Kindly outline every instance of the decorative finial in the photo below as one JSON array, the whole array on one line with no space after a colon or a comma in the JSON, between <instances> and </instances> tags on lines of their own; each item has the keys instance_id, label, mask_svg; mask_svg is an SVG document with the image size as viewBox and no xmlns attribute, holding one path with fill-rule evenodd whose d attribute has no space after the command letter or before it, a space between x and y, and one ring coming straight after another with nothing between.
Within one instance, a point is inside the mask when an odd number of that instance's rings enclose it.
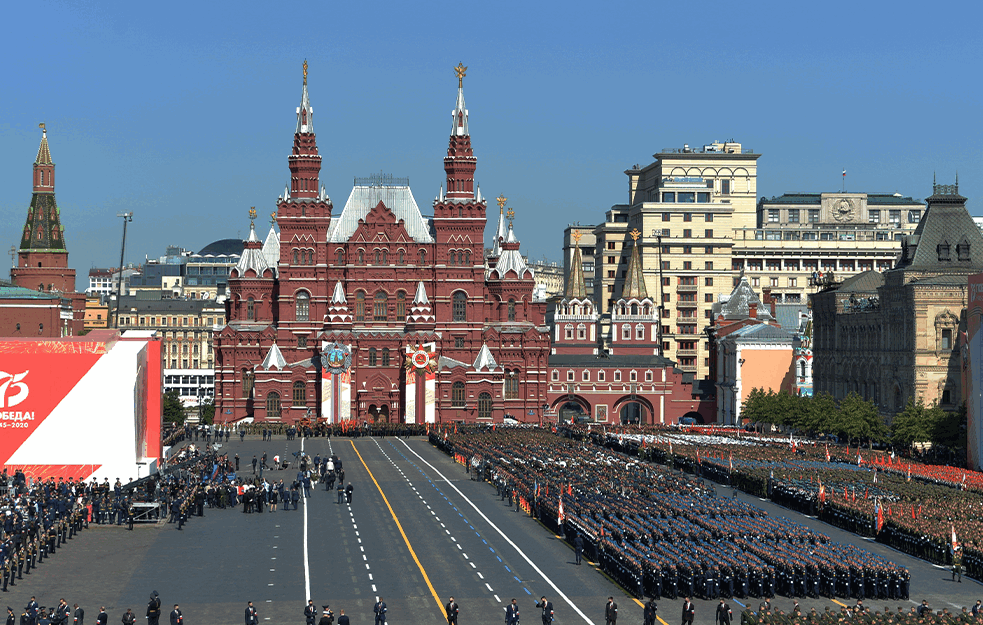
<instances>
[{"instance_id":1,"label":"decorative finial","mask_svg":"<svg viewBox=\"0 0 983 625\"><path fill-rule=\"evenodd\" d=\"M581 239L583 235L579 230L574 230L571 235L574 240L577 245Z\"/></svg>"},{"instance_id":2,"label":"decorative finial","mask_svg":"<svg viewBox=\"0 0 983 625\"><path fill-rule=\"evenodd\" d=\"M271 226L277 222L277 215L276 211L270 213L271 222Z\"/></svg>"},{"instance_id":3,"label":"decorative finial","mask_svg":"<svg viewBox=\"0 0 983 625\"><path fill-rule=\"evenodd\" d=\"M45 123L41 122L43 123L39 123L39 128L42 130L43 134L47 134L46 133Z\"/></svg>"},{"instance_id":4,"label":"decorative finial","mask_svg":"<svg viewBox=\"0 0 983 625\"><path fill-rule=\"evenodd\" d=\"M504 209L504 205L507 203L508 198L503 195L500 194L500 195L496 200L500 208L500 211Z\"/></svg>"},{"instance_id":5,"label":"decorative finial","mask_svg":"<svg viewBox=\"0 0 983 625\"><path fill-rule=\"evenodd\" d=\"M306 87L307 82L308 66L307 60L305 58L303 65L303 82Z\"/></svg>"},{"instance_id":6,"label":"decorative finial","mask_svg":"<svg viewBox=\"0 0 983 625\"><path fill-rule=\"evenodd\" d=\"M248 213L251 221L250 226L251 224L251 230L254 226L254 221L257 216L257 212L255 208L256 207L251 207Z\"/></svg>"},{"instance_id":7,"label":"decorative finial","mask_svg":"<svg viewBox=\"0 0 983 625\"><path fill-rule=\"evenodd\" d=\"M463 79L466 75L466 70L469 69L460 62L454 69L459 80L459 89L463 87Z\"/></svg>"},{"instance_id":8,"label":"decorative finial","mask_svg":"<svg viewBox=\"0 0 983 625\"><path fill-rule=\"evenodd\" d=\"M641 236L641 232L636 228L633 229L633 230L628 233L632 237L633 241L637 241Z\"/></svg>"},{"instance_id":9,"label":"decorative finial","mask_svg":"<svg viewBox=\"0 0 983 625\"><path fill-rule=\"evenodd\" d=\"M512 223L514 219L515 214L514 210L510 207L506 213L506 215L509 220L510 224L510 228L512 227Z\"/></svg>"}]
</instances>

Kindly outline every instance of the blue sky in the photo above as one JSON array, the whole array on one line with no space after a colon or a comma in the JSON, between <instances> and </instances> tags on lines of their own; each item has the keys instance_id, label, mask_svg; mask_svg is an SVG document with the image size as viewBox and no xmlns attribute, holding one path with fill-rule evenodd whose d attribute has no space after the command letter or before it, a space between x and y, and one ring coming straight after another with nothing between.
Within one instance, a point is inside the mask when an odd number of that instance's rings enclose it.
<instances>
[{"instance_id":1,"label":"blue sky","mask_svg":"<svg viewBox=\"0 0 983 625\"><path fill-rule=\"evenodd\" d=\"M979 3L639 3L501 2L355 3L61 2L14 3L5 8L0 126L0 217L5 225L4 251L17 244L31 196L31 167L45 121L57 170L56 189L71 257L83 287L88 267L117 264L121 226L116 212L133 210L126 261L161 255L168 244L196 250L216 239L247 235L249 206L268 215L288 178L287 162L301 90L301 63L309 59L309 85L323 166L320 179L340 212L355 177L382 171L408 177L424 214L444 179L442 165L457 86L452 67L461 61L469 67L465 88L479 183L486 198L508 195L525 253L559 261L563 226L570 222L595 223L611 205L627 200L626 167L650 162L659 149L734 139L759 153L759 195L838 190L843 167L849 190L929 196L933 172L949 183L957 171L972 214L983 214L983 83Z\"/></svg>"}]
</instances>

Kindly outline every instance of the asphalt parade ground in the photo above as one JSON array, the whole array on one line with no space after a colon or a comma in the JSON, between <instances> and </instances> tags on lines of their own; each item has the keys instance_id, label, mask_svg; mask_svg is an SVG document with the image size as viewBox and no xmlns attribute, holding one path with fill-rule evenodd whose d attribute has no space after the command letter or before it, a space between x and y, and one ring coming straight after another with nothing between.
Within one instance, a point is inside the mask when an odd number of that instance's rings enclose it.
<instances>
[{"instance_id":1,"label":"asphalt parade ground","mask_svg":"<svg viewBox=\"0 0 983 625\"><path fill-rule=\"evenodd\" d=\"M336 616L344 609L354 625L374 622L372 607L380 595L388 605L388 622L395 625L445 622L443 606L452 595L460 606L460 625L504 623L504 606L515 597L524 623L540 623L536 601L544 594L553 604L558 624L602 625L607 596L615 596L621 623L642 623L642 606L588 562L576 567L572 549L533 519L500 501L492 485L470 480L464 468L420 438L316 438L265 442L249 436L243 443L235 437L218 452L239 455L243 476L252 478L252 455L289 459L302 448L309 456L335 454L342 460L347 482L354 484L353 503L338 503L336 493L317 486L296 510L242 514L242 509L206 509L204 518L192 517L180 532L173 524L139 525L134 529L91 525L0 598L0 605L21 609L34 594L42 606L54 606L61 597L84 608L93 623L100 606L105 606L112 624L130 607L142 622L151 591L161 593L163 623L176 602L181 606L186 625L242 623L246 601L253 601L261 623L304 624L303 610L310 597L318 608L329 603ZM932 607L957 612L983 596L983 586L965 576L961 584L950 582L950 572L754 497L737 494L773 515L785 516L831 536L836 541L853 543L907 566L911 572L911 598L904 609L926 598ZM658 601L662 625L679 623L682 599ZM696 624L713 624L716 603L696 599ZM801 599L802 611L854 604L854 600ZM263 471L266 478L291 482L297 473L296 464L287 471ZM760 599L728 599L736 617L746 602L756 607ZM793 600L776 596L772 607L789 611ZM719 496L732 496L730 489L717 486ZM886 606L867 602L873 610Z\"/></svg>"}]
</instances>

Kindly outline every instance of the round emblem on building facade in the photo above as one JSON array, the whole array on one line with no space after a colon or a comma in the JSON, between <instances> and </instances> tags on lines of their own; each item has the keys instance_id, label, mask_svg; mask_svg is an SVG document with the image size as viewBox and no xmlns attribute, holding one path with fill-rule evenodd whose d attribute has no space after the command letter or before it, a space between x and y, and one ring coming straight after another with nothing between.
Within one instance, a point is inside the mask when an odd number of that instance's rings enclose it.
<instances>
[{"instance_id":1,"label":"round emblem on building facade","mask_svg":"<svg viewBox=\"0 0 983 625\"><path fill-rule=\"evenodd\" d=\"M340 374L349 369L351 365L351 352L350 347L337 343L328 346L321 356L322 366L329 372L333 374Z\"/></svg>"},{"instance_id":2,"label":"round emblem on building facade","mask_svg":"<svg viewBox=\"0 0 983 625\"><path fill-rule=\"evenodd\" d=\"M417 368L421 369L427 367L430 361L430 353L422 349L419 349L413 353L412 358L413 365Z\"/></svg>"},{"instance_id":3,"label":"round emblem on building facade","mask_svg":"<svg viewBox=\"0 0 983 625\"><path fill-rule=\"evenodd\" d=\"M841 199L834 205L833 214L834 218L839 221L847 221L853 219L854 211L852 203L847 199Z\"/></svg>"}]
</instances>

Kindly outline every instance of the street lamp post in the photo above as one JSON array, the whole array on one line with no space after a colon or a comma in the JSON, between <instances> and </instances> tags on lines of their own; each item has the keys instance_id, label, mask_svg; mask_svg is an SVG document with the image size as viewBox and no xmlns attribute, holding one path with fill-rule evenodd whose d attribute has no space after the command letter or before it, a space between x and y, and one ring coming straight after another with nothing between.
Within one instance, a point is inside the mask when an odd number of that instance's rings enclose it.
<instances>
[{"instance_id":1,"label":"street lamp post","mask_svg":"<svg viewBox=\"0 0 983 625\"><path fill-rule=\"evenodd\" d=\"M127 224L132 221L133 213L132 211L129 212L117 213L117 217L123 218L123 230L119 268L119 273L117 281L117 299L115 311L114 328L118 329L120 307L122 294L121 289L123 266L125 250L125 245L127 228Z\"/></svg>"}]
</instances>

